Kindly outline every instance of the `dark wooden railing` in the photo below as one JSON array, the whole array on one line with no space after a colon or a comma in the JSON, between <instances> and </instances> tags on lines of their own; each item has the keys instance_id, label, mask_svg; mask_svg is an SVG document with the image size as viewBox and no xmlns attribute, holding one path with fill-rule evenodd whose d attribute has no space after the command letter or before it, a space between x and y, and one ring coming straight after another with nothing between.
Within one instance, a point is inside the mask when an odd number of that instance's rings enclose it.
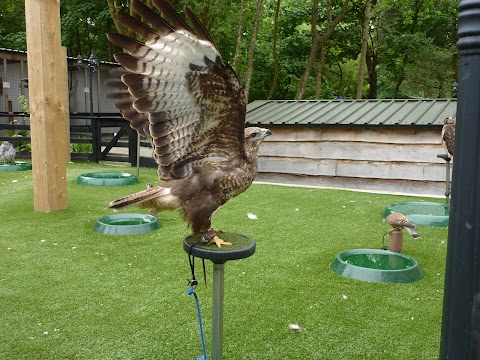
<instances>
[{"instance_id":1,"label":"dark wooden railing","mask_svg":"<svg viewBox=\"0 0 480 360\"><path fill-rule=\"evenodd\" d=\"M89 113L70 113L70 143L73 144L71 154L72 160L108 161L127 162L134 166L137 164L137 146L138 136L137 132L130 127L128 121L124 120L119 113L94 113L91 119ZM8 141L16 145L29 145L31 141L30 135L29 114L19 113L0 113L0 142ZM20 147L20 151L17 151L17 158L30 158L31 154L29 150L29 146ZM156 166L153 159L140 157L140 165L145 166ZM118 153L113 153L112 148L127 148L129 151ZM141 141L141 147L152 147L148 141ZM79 146L75 147L75 144L89 144L92 146L87 148ZM27 136L18 136L18 132L25 132ZM75 148L82 148L79 150Z\"/></svg>"}]
</instances>

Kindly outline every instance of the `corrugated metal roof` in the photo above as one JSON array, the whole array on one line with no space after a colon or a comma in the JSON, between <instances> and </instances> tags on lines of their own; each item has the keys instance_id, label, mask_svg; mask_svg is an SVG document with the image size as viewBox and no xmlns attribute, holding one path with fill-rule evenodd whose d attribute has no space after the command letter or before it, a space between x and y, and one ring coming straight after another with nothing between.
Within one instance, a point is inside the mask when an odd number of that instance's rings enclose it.
<instances>
[{"instance_id":1,"label":"corrugated metal roof","mask_svg":"<svg viewBox=\"0 0 480 360\"><path fill-rule=\"evenodd\" d=\"M273 100L257 100L247 105L246 123L252 125L342 125L375 126L443 126L445 118L450 116L454 117L456 113L456 99L377 99L373 100Z\"/></svg>"}]
</instances>

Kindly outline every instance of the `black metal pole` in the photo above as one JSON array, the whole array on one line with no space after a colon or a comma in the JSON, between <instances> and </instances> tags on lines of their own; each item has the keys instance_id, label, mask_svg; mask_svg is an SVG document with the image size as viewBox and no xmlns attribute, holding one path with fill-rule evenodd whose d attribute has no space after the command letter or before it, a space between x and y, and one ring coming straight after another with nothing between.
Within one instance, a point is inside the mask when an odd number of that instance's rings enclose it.
<instances>
[{"instance_id":1,"label":"black metal pole","mask_svg":"<svg viewBox=\"0 0 480 360\"><path fill-rule=\"evenodd\" d=\"M480 0L462 0L459 6L458 39L457 47L460 55L460 67L458 91L455 155L455 162L453 170L451 205L448 240L445 287L440 353L440 359L480 359L480 344L479 340L480 328Z\"/></svg>"},{"instance_id":2,"label":"black metal pole","mask_svg":"<svg viewBox=\"0 0 480 360\"><path fill-rule=\"evenodd\" d=\"M131 166L137 166L139 165L137 159L138 161L138 139L139 135L138 135L137 131L128 126L127 129L128 138L129 160Z\"/></svg>"},{"instance_id":3,"label":"black metal pole","mask_svg":"<svg viewBox=\"0 0 480 360\"><path fill-rule=\"evenodd\" d=\"M93 161L99 162L101 154L101 128L99 125L98 120L94 118L93 113L93 74L96 70L96 65L95 58L93 54L91 54L88 60L88 70L89 92L89 104L90 118L92 133L92 139Z\"/></svg>"}]
</instances>

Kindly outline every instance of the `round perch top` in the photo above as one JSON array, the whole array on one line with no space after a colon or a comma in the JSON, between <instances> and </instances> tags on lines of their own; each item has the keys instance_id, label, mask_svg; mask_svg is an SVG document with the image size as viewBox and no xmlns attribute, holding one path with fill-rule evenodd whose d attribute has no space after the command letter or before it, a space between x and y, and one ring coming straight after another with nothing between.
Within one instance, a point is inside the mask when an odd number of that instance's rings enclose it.
<instances>
[{"instance_id":1,"label":"round perch top","mask_svg":"<svg viewBox=\"0 0 480 360\"><path fill-rule=\"evenodd\" d=\"M214 263L221 264L229 260L234 260L246 258L254 254L256 248L256 244L254 240L244 235L235 233L223 232L217 234L223 240L233 244L230 246L223 246L219 249L215 244L207 245L198 243L198 237L191 235L184 239L184 243L183 247L186 252L196 257L210 260Z\"/></svg>"}]
</instances>

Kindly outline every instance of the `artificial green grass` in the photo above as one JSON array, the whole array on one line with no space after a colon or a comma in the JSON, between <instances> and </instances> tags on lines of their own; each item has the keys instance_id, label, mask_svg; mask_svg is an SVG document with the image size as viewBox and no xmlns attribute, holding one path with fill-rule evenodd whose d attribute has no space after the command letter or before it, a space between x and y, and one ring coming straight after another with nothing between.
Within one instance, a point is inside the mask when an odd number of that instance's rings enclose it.
<instances>
[{"instance_id":1,"label":"artificial green grass","mask_svg":"<svg viewBox=\"0 0 480 360\"><path fill-rule=\"evenodd\" d=\"M381 217L383 207L393 202L423 200L418 198L332 190L296 188L254 184L244 193L228 202L214 217L214 226L226 231L242 233L256 240L256 253L247 259L230 261L225 264L225 289L223 358L231 359L438 359L441 320L447 229L417 226L422 238L415 240L405 235L404 252L417 260L425 274L424 280L407 284L370 283L341 277L328 268L338 251L355 248L381 248L383 235L389 229ZM187 256L182 245L189 231L177 214L169 212L160 215L161 229L144 235L124 236L104 235L91 231L97 218L113 213L105 207L113 199L144 188L146 183L158 183L155 169L140 169L140 184L120 187L100 187L77 185L75 180L80 173L102 171L123 171L135 173L135 169L88 163L68 164L68 210L49 213L33 212L32 175L30 171L0 173L0 217L2 232L0 239L0 359L195 359L202 353L194 300L187 295L187 278L191 278ZM201 280L196 292L200 299L208 353L211 347L212 287L211 264L207 263L207 287ZM290 323L298 324L304 331L297 332L287 328ZM202 279L201 266L197 266L197 278ZM248 219L247 213L256 214L257 220ZM139 209L128 209L124 212L146 212Z\"/></svg>"}]
</instances>

